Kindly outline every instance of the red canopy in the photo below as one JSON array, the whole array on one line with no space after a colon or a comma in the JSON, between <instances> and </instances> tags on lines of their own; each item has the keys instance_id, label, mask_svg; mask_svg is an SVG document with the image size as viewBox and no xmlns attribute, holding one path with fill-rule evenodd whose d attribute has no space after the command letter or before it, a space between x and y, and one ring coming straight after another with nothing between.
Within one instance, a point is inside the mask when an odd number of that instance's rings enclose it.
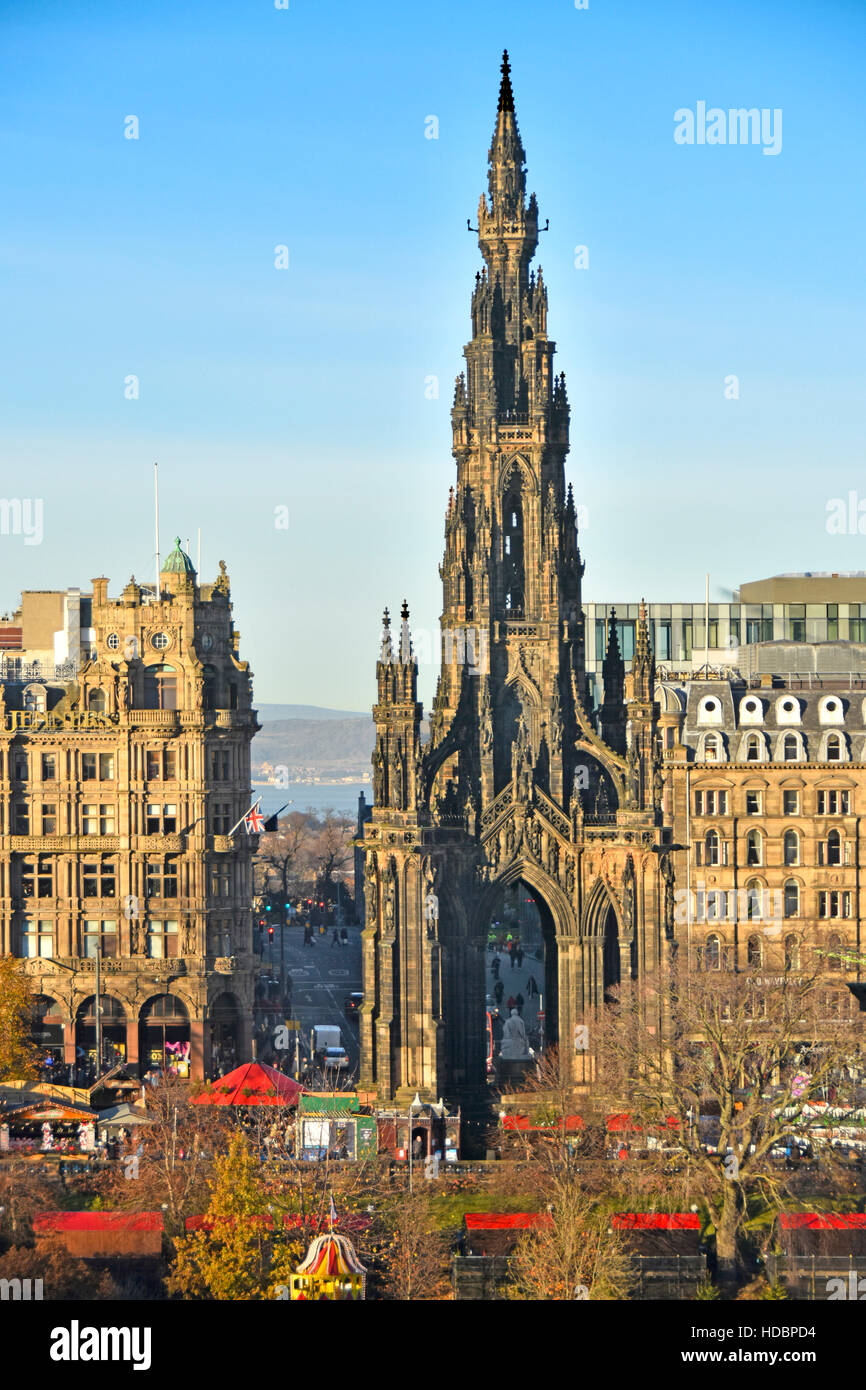
<instances>
[{"instance_id":1,"label":"red canopy","mask_svg":"<svg viewBox=\"0 0 866 1390\"><path fill-rule=\"evenodd\" d=\"M547 1213L464 1213L464 1219L467 1230L478 1230L483 1231L531 1229L537 1227L553 1226L552 1217Z\"/></svg>"},{"instance_id":2,"label":"red canopy","mask_svg":"<svg viewBox=\"0 0 866 1390\"><path fill-rule=\"evenodd\" d=\"M612 1218L613 1229L652 1230L700 1230L699 1215L695 1213L675 1212L677 1213L615 1213Z\"/></svg>"},{"instance_id":3,"label":"red canopy","mask_svg":"<svg viewBox=\"0 0 866 1390\"><path fill-rule=\"evenodd\" d=\"M257 1063L249 1063L242 1065L209 1085L193 1102L197 1104L251 1106L294 1106L304 1088L269 1065Z\"/></svg>"},{"instance_id":4,"label":"red canopy","mask_svg":"<svg viewBox=\"0 0 866 1390\"><path fill-rule=\"evenodd\" d=\"M32 1224L34 1233L42 1235L76 1231L154 1231L163 1229L163 1212L144 1211L140 1212L97 1212L93 1211L73 1212L49 1211L33 1217Z\"/></svg>"},{"instance_id":5,"label":"red canopy","mask_svg":"<svg viewBox=\"0 0 866 1390\"><path fill-rule=\"evenodd\" d=\"M805 1213L781 1213L780 1222L782 1229L841 1230L852 1230L866 1228L866 1213L837 1213L831 1212L823 1213L807 1212Z\"/></svg>"}]
</instances>

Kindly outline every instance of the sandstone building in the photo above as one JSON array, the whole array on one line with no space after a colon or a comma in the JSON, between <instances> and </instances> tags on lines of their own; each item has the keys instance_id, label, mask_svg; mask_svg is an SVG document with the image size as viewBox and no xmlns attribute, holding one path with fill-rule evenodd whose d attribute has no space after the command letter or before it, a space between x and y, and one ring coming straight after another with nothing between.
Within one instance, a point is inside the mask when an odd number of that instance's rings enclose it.
<instances>
[{"instance_id":1,"label":"sandstone building","mask_svg":"<svg viewBox=\"0 0 866 1390\"><path fill-rule=\"evenodd\" d=\"M815 951L838 984L860 981L863 964L863 867L866 857L863 823L866 795L866 688L827 678L780 682L769 673L750 682L733 673L713 680L665 681L657 687L666 776L663 806L676 843L676 936L694 969L762 971L771 977L801 965ZM835 993L838 1008L849 1008L851 994L842 987Z\"/></svg>"},{"instance_id":2,"label":"sandstone building","mask_svg":"<svg viewBox=\"0 0 866 1390\"><path fill-rule=\"evenodd\" d=\"M225 565L214 583L201 585L179 541L161 569L158 591L130 580L117 598L109 598L107 578L94 579L92 593L25 595L21 611L2 627L4 667L0 688L0 950L24 958L37 996L37 1039L61 1061L74 1063L77 1048L94 1056L96 1033L96 967L101 975L104 1052L144 1071L153 1062L176 1064L181 1075L202 1076L222 1057L249 1055L253 985L250 863L258 837L228 833L250 805L250 741L257 727L248 664L240 659ZM50 629L60 615L59 651Z\"/></svg>"}]
</instances>

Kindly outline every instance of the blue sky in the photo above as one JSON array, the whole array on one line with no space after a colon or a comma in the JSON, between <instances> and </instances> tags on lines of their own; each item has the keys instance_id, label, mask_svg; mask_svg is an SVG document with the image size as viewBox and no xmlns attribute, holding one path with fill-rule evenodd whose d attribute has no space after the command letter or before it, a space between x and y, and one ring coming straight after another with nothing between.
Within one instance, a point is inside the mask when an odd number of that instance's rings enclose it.
<instances>
[{"instance_id":1,"label":"blue sky","mask_svg":"<svg viewBox=\"0 0 866 1390\"><path fill-rule=\"evenodd\" d=\"M485 182L503 46L508 46L531 186L550 225L539 250L550 295L550 324L572 403L572 451L566 468L589 520L582 536L586 599L700 600L707 568L716 592L781 570L866 568L863 537L827 534L826 503L855 489L866 498L864 169L866 7L857 0L704 3L593 0L580 12L570 0L441 0L437 5L259 0L57 6L44 0L4 0L0 8L0 149L3 196L0 266L4 326L0 396L2 495L44 499L44 543L0 535L0 611L13 607L22 588L62 587L108 573L115 593L129 576L153 573L152 460L160 460L162 544L203 531L203 578L227 560L242 643L261 699L366 709L372 701L380 611L409 597L415 626L431 634L439 621L443 508L454 475L448 410L469 327L469 294L480 254L466 227ZM673 112L698 103L782 109L782 152L774 158L755 146L677 146ZM425 660L420 683L429 701L435 668ZM589 247L589 269L574 268L574 246ZM725 399L725 377L739 377L739 400ZM139 118L139 139L124 139L126 116ZM289 269L274 268L277 245L289 247ZM127 376L139 378L139 399L124 398ZM439 139L424 138L428 115L439 118ZM289 508L288 530L273 525L278 506ZM427 377L439 377L439 399L424 395Z\"/></svg>"}]
</instances>

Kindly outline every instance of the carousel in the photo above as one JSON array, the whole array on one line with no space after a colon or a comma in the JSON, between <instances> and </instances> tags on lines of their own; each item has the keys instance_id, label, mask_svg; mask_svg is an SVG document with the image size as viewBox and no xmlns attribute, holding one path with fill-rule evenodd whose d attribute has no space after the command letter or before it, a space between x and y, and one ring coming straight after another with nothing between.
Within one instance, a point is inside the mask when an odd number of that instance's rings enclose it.
<instances>
[{"instance_id":1,"label":"carousel","mask_svg":"<svg viewBox=\"0 0 866 1390\"><path fill-rule=\"evenodd\" d=\"M291 1299L299 1301L317 1300L338 1301L364 1301L366 1269L360 1262L352 1244L346 1236L329 1231L313 1240L305 1258L291 1278Z\"/></svg>"}]
</instances>

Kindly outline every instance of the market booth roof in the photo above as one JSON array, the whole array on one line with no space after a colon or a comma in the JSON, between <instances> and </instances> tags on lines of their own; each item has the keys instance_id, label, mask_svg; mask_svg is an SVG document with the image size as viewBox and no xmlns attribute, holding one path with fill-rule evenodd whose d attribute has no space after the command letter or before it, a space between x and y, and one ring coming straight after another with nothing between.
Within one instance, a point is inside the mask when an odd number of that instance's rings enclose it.
<instances>
[{"instance_id":1,"label":"market booth roof","mask_svg":"<svg viewBox=\"0 0 866 1390\"><path fill-rule=\"evenodd\" d=\"M193 1100L194 1104L252 1106L294 1106L303 1090L302 1086L266 1064L249 1063L242 1065L209 1085Z\"/></svg>"}]
</instances>

